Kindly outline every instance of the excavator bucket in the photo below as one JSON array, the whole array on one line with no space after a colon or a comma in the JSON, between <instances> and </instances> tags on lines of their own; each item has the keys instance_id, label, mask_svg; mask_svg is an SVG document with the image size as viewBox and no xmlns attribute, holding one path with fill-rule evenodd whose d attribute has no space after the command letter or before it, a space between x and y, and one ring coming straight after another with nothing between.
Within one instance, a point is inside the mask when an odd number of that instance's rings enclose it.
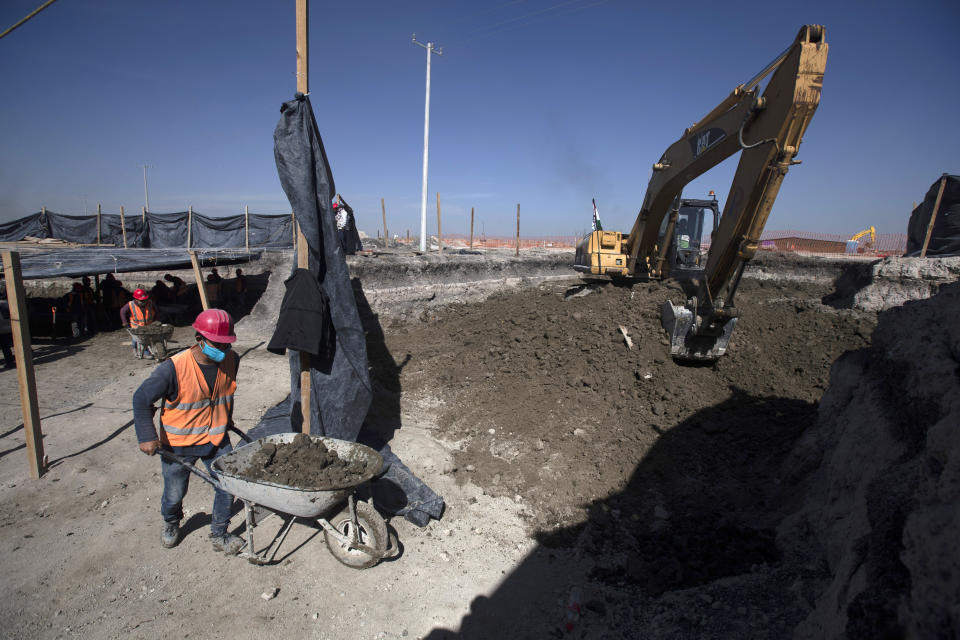
<instances>
[{"instance_id":1,"label":"excavator bucket","mask_svg":"<svg viewBox=\"0 0 960 640\"><path fill-rule=\"evenodd\" d=\"M704 361L714 361L724 354L736 323L736 318L729 318L716 335L707 335L695 332L694 312L685 306L675 305L668 300L663 305L661 311L661 322L670 339L670 352L672 357L677 360Z\"/></svg>"}]
</instances>

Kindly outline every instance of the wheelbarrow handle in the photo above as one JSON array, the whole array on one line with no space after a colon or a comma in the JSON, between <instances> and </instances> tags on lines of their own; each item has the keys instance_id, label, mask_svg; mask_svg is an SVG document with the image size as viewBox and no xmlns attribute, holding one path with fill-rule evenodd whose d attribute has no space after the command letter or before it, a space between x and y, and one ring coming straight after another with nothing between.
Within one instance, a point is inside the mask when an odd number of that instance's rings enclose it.
<instances>
[{"instance_id":1,"label":"wheelbarrow handle","mask_svg":"<svg viewBox=\"0 0 960 640\"><path fill-rule=\"evenodd\" d=\"M217 489L222 489L220 483L211 475L200 469L195 465L189 464L179 456L162 448L157 450L157 453L165 460L172 463L178 464L184 467L189 471L197 475Z\"/></svg>"},{"instance_id":2,"label":"wheelbarrow handle","mask_svg":"<svg viewBox=\"0 0 960 640\"><path fill-rule=\"evenodd\" d=\"M248 435L232 424L228 424L227 429L234 432L239 435L240 438L247 443L252 443L253 441Z\"/></svg>"}]
</instances>

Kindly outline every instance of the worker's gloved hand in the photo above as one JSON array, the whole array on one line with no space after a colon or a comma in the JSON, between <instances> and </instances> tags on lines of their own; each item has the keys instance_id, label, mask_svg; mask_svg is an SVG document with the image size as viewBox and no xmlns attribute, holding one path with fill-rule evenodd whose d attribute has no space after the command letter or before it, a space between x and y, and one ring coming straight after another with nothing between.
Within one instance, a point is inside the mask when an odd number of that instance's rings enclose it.
<instances>
[{"instance_id":1,"label":"worker's gloved hand","mask_svg":"<svg viewBox=\"0 0 960 640\"><path fill-rule=\"evenodd\" d=\"M160 446L159 440L155 440L148 442L140 443L139 446L140 450L147 455L151 456L155 455Z\"/></svg>"}]
</instances>

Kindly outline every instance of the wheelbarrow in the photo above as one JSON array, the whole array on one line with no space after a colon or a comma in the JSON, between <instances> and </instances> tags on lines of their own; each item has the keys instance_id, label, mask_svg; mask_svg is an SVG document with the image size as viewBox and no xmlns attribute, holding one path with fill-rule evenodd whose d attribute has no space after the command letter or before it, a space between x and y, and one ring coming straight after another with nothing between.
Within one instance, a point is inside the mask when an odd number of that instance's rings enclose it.
<instances>
[{"instance_id":1,"label":"wheelbarrow","mask_svg":"<svg viewBox=\"0 0 960 640\"><path fill-rule=\"evenodd\" d=\"M374 507L372 497L367 501L356 501L354 494L357 488L377 475L383 466L383 460L379 453L362 444L336 439L310 435L312 440L321 442L343 460L362 463L365 471L348 486L331 486L320 490L302 488L242 478L227 469L245 469L250 459L265 443L284 444L294 441L295 433L276 434L253 441L234 428L250 443L214 460L211 474L185 462L173 453L162 449L158 451L165 460L180 464L212 485L240 499L244 504L246 521L245 546L240 555L252 563L260 565L271 564L281 544L297 519L315 522L323 528L325 541L329 550L338 561L351 568L362 569L375 566L380 560L398 555L398 546L388 533L386 523ZM257 553L254 544L254 528L264 520L263 513L288 519L269 546ZM333 509L342 505L345 499L347 503L339 512ZM331 518L323 517L331 513L337 514Z\"/></svg>"},{"instance_id":2,"label":"wheelbarrow","mask_svg":"<svg viewBox=\"0 0 960 640\"><path fill-rule=\"evenodd\" d=\"M174 326L169 324L159 323L151 323L151 324L138 327L128 327L127 331L137 343L136 352L138 359L143 359L145 351L147 348L158 362L165 359L167 355L166 341L172 337L174 330Z\"/></svg>"}]
</instances>

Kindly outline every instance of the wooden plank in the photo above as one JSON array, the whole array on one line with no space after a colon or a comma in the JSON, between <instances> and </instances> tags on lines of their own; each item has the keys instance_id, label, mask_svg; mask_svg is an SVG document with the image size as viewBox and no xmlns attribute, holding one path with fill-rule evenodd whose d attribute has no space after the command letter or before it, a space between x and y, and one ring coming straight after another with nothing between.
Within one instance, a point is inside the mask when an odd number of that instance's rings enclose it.
<instances>
[{"instance_id":1,"label":"wooden plank","mask_svg":"<svg viewBox=\"0 0 960 640\"><path fill-rule=\"evenodd\" d=\"M439 195L438 191L436 195L437 201L437 211L438 233L438 249L440 254L442 254L443 246L442 238L441 219L441 208Z\"/></svg>"},{"instance_id":2,"label":"wooden plank","mask_svg":"<svg viewBox=\"0 0 960 640\"><path fill-rule=\"evenodd\" d=\"M384 198L381 198L382 214L384 232L385 248L389 246L389 237L386 218L385 207L385 202Z\"/></svg>"},{"instance_id":3,"label":"wooden plank","mask_svg":"<svg viewBox=\"0 0 960 640\"><path fill-rule=\"evenodd\" d=\"M931 235L940 205L945 186L948 177L944 175L941 180L941 183L928 226L926 232L924 241L920 255L921 259L925 257Z\"/></svg>"},{"instance_id":4,"label":"wooden plank","mask_svg":"<svg viewBox=\"0 0 960 640\"><path fill-rule=\"evenodd\" d=\"M206 292L201 270L199 266L195 251L188 251L196 280L203 310L209 309Z\"/></svg>"},{"instance_id":5,"label":"wooden plank","mask_svg":"<svg viewBox=\"0 0 960 640\"><path fill-rule=\"evenodd\" d=\"M146 206L142 207L142 225L144 225L145 226Z\"/></svg>"},{"instance_id":6,"label":"wooden plank","mask_svg":"<svg viewBox=\"0 0 960 640\"><path fill-rule=\"evenodd\" d=\"M2 260L7 291L18 379L20 397L29 467L31 477L38 479L45 471L45 461L32 355L26 298L23 286L20 256L18 252L7 251L2 253Z\"/></svg>"},{"instance_id":7,"label":"wooden plank","mask_svg":"<svg viewBox=\"0 0 960 640\"><path fill-rule=\"evenodd\" d=\"M309 94L308 67L309 42L308 37L308 0L296 0L296 57L297 91L304 94ZM311 410L310 393L311 389L310 354L300 352L300 376L301 410L303 418L301 425L301 431L305 433L311 433ZM309 269L309 249L306 237L297 224L294 217L295 246L297 247L297 268Z\"/></svg>"},{"instance_id":8,"label":"wooden plank","mask_svg":"<svg viewBox=\"0 0 960 640\"><path fill-rule=\"evenodd\" d=\"M124 208L122 205L120 208L121 225L123 240L123 246L125 249L128 247L127 240L127 235L126 231L125 222Z\"/></svg>"}]
</instances>

